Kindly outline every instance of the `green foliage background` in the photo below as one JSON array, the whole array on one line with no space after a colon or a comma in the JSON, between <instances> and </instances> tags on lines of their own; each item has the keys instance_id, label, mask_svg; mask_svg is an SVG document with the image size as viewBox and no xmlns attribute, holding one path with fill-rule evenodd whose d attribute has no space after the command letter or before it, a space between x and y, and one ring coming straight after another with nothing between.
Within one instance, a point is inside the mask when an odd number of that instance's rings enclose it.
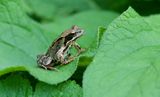
<instances>
[{"instance_id":1,"label":"green foliage background","mask_svg":"<svg viewBox=\"0 0 160 97\"><path fill-rule=\"evenodd\" d=\"M160 97L160 22L160 6L159 8L160 1L154 0L119 0L115 1L111 0L0 0L0 75L0 97ZM64 30L68 29L73 25L77 25L85 30L85 34L79 39L77 41L86 51L75 60L69 64L57 67L58 71L50 70L45 70L37 66L36 57L38 54L45 53L48 48L54 39L56 39Z\"/></svg>"}]
</instances>

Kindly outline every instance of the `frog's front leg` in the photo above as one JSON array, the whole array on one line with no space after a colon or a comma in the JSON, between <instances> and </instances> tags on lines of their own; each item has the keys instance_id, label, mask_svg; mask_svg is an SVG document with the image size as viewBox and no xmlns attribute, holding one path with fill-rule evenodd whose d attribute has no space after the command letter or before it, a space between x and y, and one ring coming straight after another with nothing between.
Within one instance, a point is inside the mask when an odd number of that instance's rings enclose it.
<instances>
[{"instance_id":1,"label":"frog's front leg","mask_svg":"<svg viewBox=\"0 0 160 97\"><path fill-rule=\"evenodd\" d=\"M80 45L78 43L74 42L73 43L74 48L75 47L78 52L76 56L77 56L81 53L85 51L85 49L80 47Z\"/></svg>"},{"instance_id":2,"label":"frog's front leg","mask_svg":"<svg viewBox=\"0 0 160 97\"><path fill-rule=\"evenodd\" d=\"M76 57L70 56L72 55L68 53L68 50L65 51L59 55L58 54L59 57L58 58L61 64L64 65L62 64L67 64L73 61ZM66 54L68 55L65 55Z\"/></svg>"},{"instance_id":3,"label":"frog's front leg","mask_svg":"<svg viewBox=\"0 0 160 97\"><path fill-rule=\"evenodd\" d=\"M67 57L67 58L62 55L60 57L60 62L63 66L63 64L67 64L74 60L76 58L72 57L69 57L71 56Z\"/></svg>"}]
</instances>

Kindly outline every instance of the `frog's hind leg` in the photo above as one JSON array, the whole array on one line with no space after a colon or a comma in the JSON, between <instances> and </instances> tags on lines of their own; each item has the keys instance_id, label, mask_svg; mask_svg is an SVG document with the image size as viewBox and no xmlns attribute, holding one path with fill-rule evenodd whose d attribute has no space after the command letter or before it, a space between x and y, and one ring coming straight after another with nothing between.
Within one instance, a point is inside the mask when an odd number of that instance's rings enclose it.
<instances>
[{"instance_id":1,"label":"frog's hind leg","mask_svg":"<svg viewBox=\"0 0 160 97\"><path fill-rule=\"evenodd\" d=\"M46 70L47 70L47 67L44 65L39 65L40 67Z\"/></svg>"},{"instance_id":2,"label":"frog's hind leg","mask_svg":"<svg viewBox=\"0 0 160 97\"><path fill-rule=\"evenodd\" d=\"M52 66L48 65L43 65L39 66L46 70L51 70L60 71L58 69Z\"/></svg>"},{"instance_id":3,"label":"frog's hind leg","mask_svg":"<svg viewBox=\"0 0 160 97\"><path fill-rule=\"evenodd\" d=\"M47 70L51 70L60 71L55 67L51 66L47 66Z\"/></svg>"}]
</instances>

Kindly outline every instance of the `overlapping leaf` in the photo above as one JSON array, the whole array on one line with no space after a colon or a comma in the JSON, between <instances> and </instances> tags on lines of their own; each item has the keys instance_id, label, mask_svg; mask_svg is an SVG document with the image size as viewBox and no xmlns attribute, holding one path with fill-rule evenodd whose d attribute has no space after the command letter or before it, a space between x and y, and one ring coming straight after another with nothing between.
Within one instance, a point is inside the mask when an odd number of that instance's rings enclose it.
<instances>
[{"instance_id":1,"label":"overlapping leaf","mask_svg":"<svg viewBox=\"0 0 160 97\"><path fill-rule=\"evenodd\" d=\"M35 90L35 92L33 92L32 88L28 80L21 77L22 76L16 75L12 75L10 76L5 79L0 80L0 97L82 97L82 90L80 86L78 85L73 81L67 81L60 84L56 86L57 85L50 85L45 83L39 82L37 84Z\"/></svg>"},{"instance_id":2,"label":"overlapping leaf","mask_svg":"<svg viewBox=\"0 0 160 97\"><path fill-rule=\"evenodd\" d=\"M84 76L83 86L84 88L84 97L160 97L159 91L160 92L159 85L160 87L160 75L159 77L160 69L160 34L158 29L159 29L158 25L158 21L155 23L147 17L146 20L138 15L132 8L130 8L125 12L113 22L109 26L103 38L98 51L91 65L87 69Z\"/></svg>"}]
</instances>

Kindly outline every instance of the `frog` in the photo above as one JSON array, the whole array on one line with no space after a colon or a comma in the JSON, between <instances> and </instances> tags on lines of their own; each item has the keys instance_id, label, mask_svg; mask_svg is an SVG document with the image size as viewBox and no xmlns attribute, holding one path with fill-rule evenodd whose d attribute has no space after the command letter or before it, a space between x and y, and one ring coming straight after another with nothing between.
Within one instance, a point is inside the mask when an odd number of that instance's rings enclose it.
<instances>
[{"instance_id":1,"label":"frog","mask_svg":"<svg viewBox=\"0 0 160 97\"><path fill-rule=\"evenodd\" d=\"M81 53L85 51L85 49L80 47L80 45L75 41L78 39L84 34L84 30L75 25L73 26L69 29L63 32L62 33L57 39L53 41L51 45L45 54L41 54L37 56L37 62L38 66L39 66L47 70L50 69L48 70L57 69L54 67L57 63L58 64L64 65L67 64L71 62L77 58ZM71 47L73 47L77 50L77 54L73 56L69 53L69 51Z\"/></svg>"}]
</instances>

